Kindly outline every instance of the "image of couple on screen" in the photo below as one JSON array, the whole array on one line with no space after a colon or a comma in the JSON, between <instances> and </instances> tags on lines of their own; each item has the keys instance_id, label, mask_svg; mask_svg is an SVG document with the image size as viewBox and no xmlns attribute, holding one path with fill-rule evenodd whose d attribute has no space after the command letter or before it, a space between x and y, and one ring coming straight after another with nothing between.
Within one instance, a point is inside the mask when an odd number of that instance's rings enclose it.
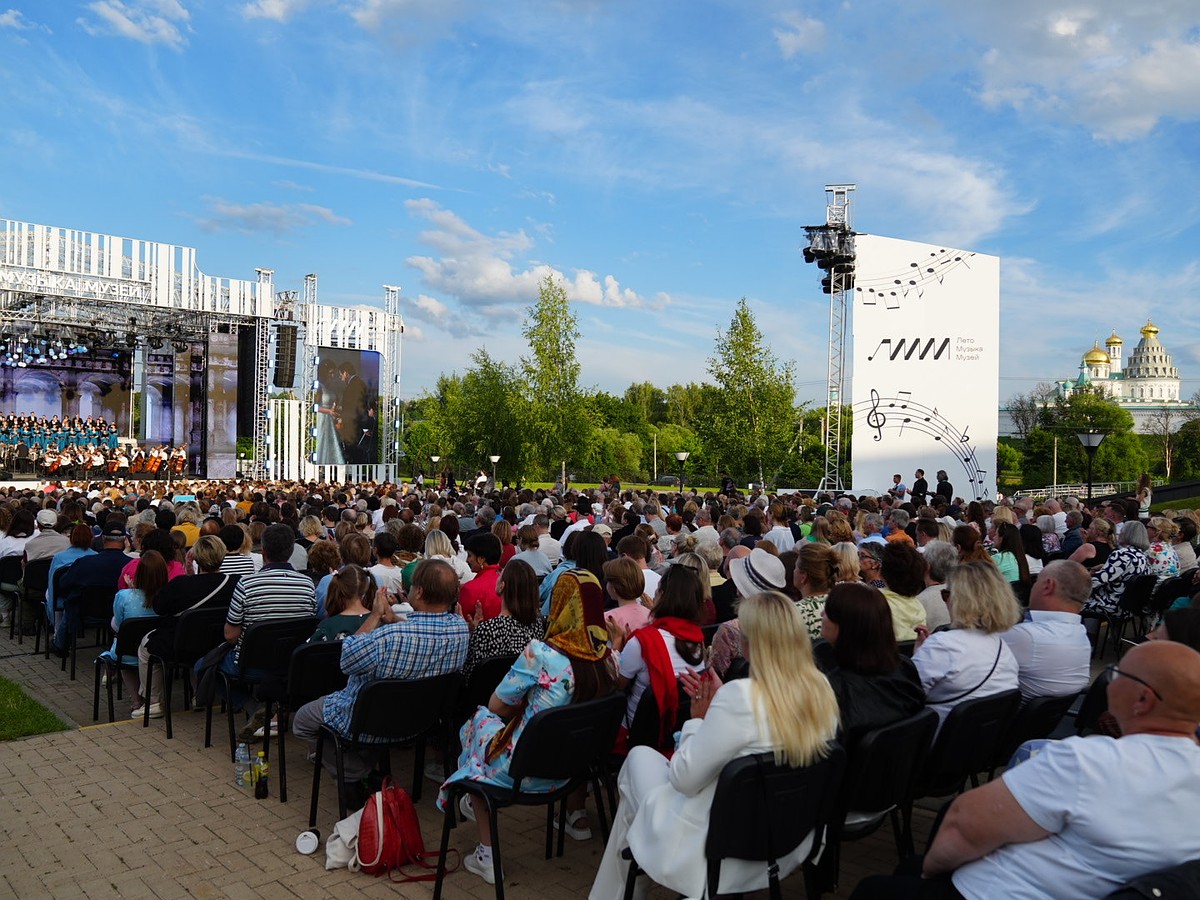
<instances>
[{"instance_id":1,"label":"image of couple on screen","mask_svg":"<svg viewBox=\"0 0 1200 900\"><path fill-rule=\"evenodd\" d=\"M340 363L326 358L319 362L315 406L317 428L314 462L320 465L371 464L377 462L376 408L376 391L361 376L352 362L346 361Z\"/></svg>"}]
</instances>

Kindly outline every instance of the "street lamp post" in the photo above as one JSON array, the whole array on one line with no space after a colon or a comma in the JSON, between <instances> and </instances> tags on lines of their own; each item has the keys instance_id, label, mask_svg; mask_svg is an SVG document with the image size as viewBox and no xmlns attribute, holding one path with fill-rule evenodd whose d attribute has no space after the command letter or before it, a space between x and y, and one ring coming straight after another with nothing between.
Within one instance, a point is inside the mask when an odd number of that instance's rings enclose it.
<instances>
[{"instance_id":1,"label":"street lamp post","mask_svg":"<svg viewBox=\"0 0 1200 900\"><path fill-rule=\"evenodd\" d=\"M680 474L679 476L680 490L681 495L684 489L684 474L686 461L690 455L690 452L686 451L677 451L674 455L680 465Z\"/></svg>"},{"instance_id":2,"label":"street lamp post","mask_svg":"<svg viewBox=\"0 0 1200 900\"><path fill-rule=\"evenodd\" d=\"M496 487L496 465L500 459L500 455L491 455L489 458L492 464L493 469L492 480L492 486L494 490Z\"/></svg>"},{"instance_id":3,"label":"street lamp post","mask_svg":"<svg viewBox=\"0 0 1200 900\"><path fill-rule=\"evenodd\" d=\"M1088 484L1088 502L1091 503L1093 496L1093 465L1095 454L1105 437L1104 433L1087 432L1085 433L1077 433L1077 437L1083 446L1087 454L1088 464L1087 476Z\"/></svg>"}]
</instances>

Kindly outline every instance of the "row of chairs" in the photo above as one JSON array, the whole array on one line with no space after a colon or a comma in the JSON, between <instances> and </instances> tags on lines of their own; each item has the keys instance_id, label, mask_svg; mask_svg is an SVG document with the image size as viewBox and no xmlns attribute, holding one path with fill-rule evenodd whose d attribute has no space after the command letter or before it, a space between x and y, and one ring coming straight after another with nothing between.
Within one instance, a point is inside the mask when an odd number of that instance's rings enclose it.
<instances>
[{"instance_id":1,"label":"row of chairs","mask_svg":"<svg viewBox=\"0 0 1200 900\"><path fill-rule=\"evenodd\" d=\"M1149 629L1177 599L1191 593L1192 582L1196 569L1192 568L1165 580L1160 585L1156 576L1151 574L1136 576L1125 585L1116 607L1112 612L1094 614L1106 628L1102 639L1098 634L1095 642L1094 655L1101 658L1109 642L1120 656L1127 629L1131 626L1134 638L1143 637Z\"/></svg>"}]
</instances>

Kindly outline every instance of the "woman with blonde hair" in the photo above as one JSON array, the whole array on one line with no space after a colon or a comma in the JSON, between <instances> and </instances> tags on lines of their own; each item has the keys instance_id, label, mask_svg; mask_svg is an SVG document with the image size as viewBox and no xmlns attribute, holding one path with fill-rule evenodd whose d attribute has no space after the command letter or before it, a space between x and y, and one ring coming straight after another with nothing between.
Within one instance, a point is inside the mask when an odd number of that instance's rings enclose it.
<instances>
[{"instance_id":1,"label":"woman with blonde hair","mask_svg":"<svg viewBox=\"0 0 1200 900\"><path fill-rule=\"evenodd\" d=\"M1180 528L1172 521L1164 517L1152 517L1146 524L1149 546L1147 553L1150 565L1150 572L1156 576L1158 585L1182 571L1181 559L1175 548Z\"/></svg>"},{"instance_id":2,"label":"woman with blonde hair","mask_svg":"<svg viewBox=\"0 0 1200 900\"><path fill-rule=\"evenodd\" d=\"M948 572L944 593L951 619L951 629L931 634L926 626L916 626L917 637L913 657L931 708L937 712L941 722L955 705L969 699L979 699L1018 687L1018 662L1000 635L1021 620L1021 611L1011 587L991 561L975 560L958 564Z\"/></svg>"},{"instance_id":3,"label":"woman with blonde hair","mask_svg":"<svg viewBox=\"0 0 1200 900\"><path fill-rule=\"evenodd\" d=\"M1101 566L1106 562L1115 545L1115 537L1112 525L1107 519L1097 515L1093 517L1090 524L1084 533L1085 541L1071 555L1068 559L1078 562L1091 569Z\"/></svg>"},{"instance_id":4,"label":"woman with blonde hair","mask_svg":"<svg viewBox=\"0 0 1200 900\"><path fill-rule=\"evenodd\" d=\"M780 764L807 766L825 757L838 730L838 703L832 687L814 663L811 640L794 604L780 592L765 592L744 598L739 616L751 665L749 677L724 684L714 675L685 674L681 680L691 696L691 718L683 725L678 747L670 761L651 747L633 747L619 775L620 803L590 896L591 900L614 900L623 896L627 862L620 857L625 847L636 847L639 864L654 882L689 897L716 896L718 885L707 885L705 850L709 813L720 773L728 762L746 755L772 751ZM767 887L766 868L761 864L730 859L722 863L719 893L747 892ZM777 861L783 878L793 870L810 850L811 836L789 855Z\"/></svg>"},{"instance_id":5,"label":"woman with blonde hair","mask_svg":"<svg viewBox=\"0 0 1200 900\"><path fill-rule=\"evenodd\" d=\"M676 565L681 565L696 571L700 579L704 601L701 619L701 625L712 625L716 620L716 608L713 600L712 589L714 585L709 564L700 553L693 551L681 553L677 558Z\"/></svg>"},{"instance_id":6,"label":"woman with blonde hair","mask_svg":"<svg viewBox=\"0 0 1200 900\"><path fill-rule=\"evenodd\" d=\"M841 542L832 546L835 568L833 579L833 583L852 582L858 582L861 570L859 565L858 548L852 543Z\"/></svg>"}]
</instances>

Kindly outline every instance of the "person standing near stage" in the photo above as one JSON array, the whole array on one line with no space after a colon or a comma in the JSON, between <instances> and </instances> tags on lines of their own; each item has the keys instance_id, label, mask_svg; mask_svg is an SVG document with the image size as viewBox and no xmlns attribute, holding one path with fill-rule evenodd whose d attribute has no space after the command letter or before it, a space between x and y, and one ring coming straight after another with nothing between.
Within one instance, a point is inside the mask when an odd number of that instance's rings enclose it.
<instances>
[{"instance_id":1,"label":"person standing near stage","mask_svg":"<svg viewBox=\"0 0 1200 900\"><path fill-rule=\"evenodd\" d=\"M369 445L374 439L371 423L367 386L365 381L358 375L354 365L348 362L344 362L338 367L343 386L340 408L339 432L345 458L348 463L364 463L369 461Z\"/></svg>"},{"instance_id":2,"label":"person standing near stage","mask_svg":"<svg viewBox=\"0 0 1200 900\"><path fill-rule=\"evenodd\" d=\"M928 492L928 483L925 477L923 469L916 469L914 476L914 481L910 493L912 502L919 507L925 505Z\"/></svg>"},{"instance_id":3,"label":"person standing near stage","mask_svg":"<svg viewBox=\"0 0 1200 900\"><path fill-rule=\"evenodd\" d=\"M937 474L937 483L935 491L936 495L945 498L947 503L953 503L953 488L951 484L948 480L948 476L945 470L939 470Z\"/></svg>"}]
</instances>

